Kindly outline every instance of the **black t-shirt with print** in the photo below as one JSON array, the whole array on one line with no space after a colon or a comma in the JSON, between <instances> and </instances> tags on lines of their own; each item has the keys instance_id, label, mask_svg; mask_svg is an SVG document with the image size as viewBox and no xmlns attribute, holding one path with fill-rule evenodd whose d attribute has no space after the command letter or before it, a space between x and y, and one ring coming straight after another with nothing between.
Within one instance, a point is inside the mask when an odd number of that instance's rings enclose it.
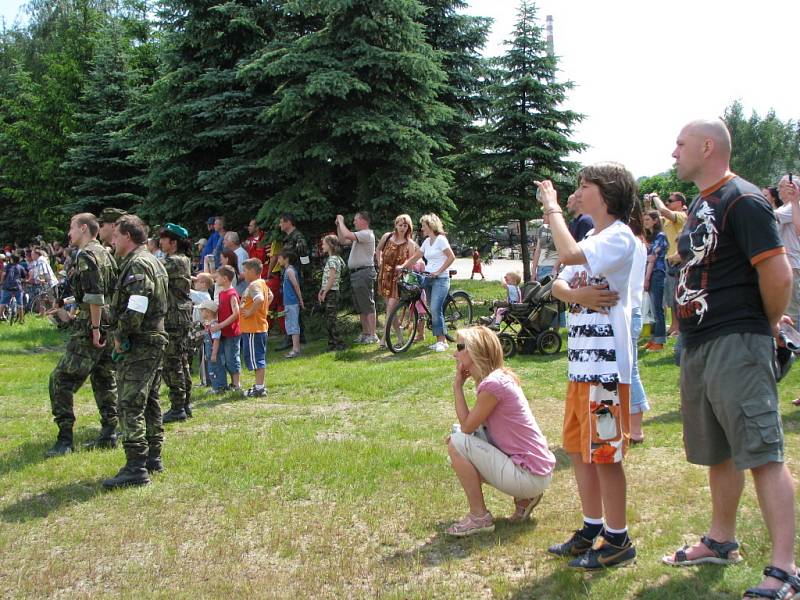
<instances>
[{"instance_id":1,"label":"black t-shirt with print","mask_svg":"<svg viewBox=\"0 0 800 600\"><path fill-rule=\"evenodd\" d=\"M691 205L687 222L678 239L678 250L682 259L682 265L675 292L676 310L684 347L694 347L722 335L747 332L771 335L771 328L765 313L759 290L756 266L762 260L784 252L773 211L757 187L735 175L730 175L696 197Z\"/></svg>"}]
</instances>

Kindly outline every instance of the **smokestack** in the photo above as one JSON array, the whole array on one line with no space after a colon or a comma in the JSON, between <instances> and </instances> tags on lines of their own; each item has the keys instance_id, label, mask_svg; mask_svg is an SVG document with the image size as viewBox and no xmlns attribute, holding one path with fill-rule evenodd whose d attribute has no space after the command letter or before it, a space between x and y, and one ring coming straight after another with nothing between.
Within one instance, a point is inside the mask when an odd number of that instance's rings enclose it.
<instances>
[{"instance_id":1,"label":"smokestack","mask_svg":"<svg viewBox=\"0 0 800 600\"><path fill-rule=\"evenodd\" d=\"M547 47L547 51L550 56L554 56L554 48L553 25L553 15L547 15L546 18Z\"/></svg>"}]
</instances>

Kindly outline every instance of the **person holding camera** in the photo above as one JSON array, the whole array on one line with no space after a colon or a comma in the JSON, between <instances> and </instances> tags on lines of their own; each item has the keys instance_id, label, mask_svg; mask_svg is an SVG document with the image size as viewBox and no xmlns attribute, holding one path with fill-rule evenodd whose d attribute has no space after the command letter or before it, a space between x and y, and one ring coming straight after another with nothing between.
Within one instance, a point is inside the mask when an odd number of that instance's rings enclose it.
<instances>
[{"instance_id":1,"label":"person holding camera","mask_svg":"<svg viewBox=\"0 0 800 600\"><path fill-rule=\"evenodd\" d=\"M521 523L528 518L550 483L556 460L534 417L516 374L504 366L502 349L496 334L483 325L459 330L455 354L456 370L453 386L456 414L459 421L446 441L451 464L466 494L470 510L466 517L446 530L449 535L461 537L494 530L493 517L486 507L481 486L484 482L513 497L515 510L509 520ZM467 406L463 387L470 376L476 384L477 400L472 410Z\"/></svg>"},{"instance_id":2,"label":"person holding camera","mask_svg":"<svg viewBox=\"0 0 800 600\"><path fill-rule=\"evenodd\" d=\"M677 240L687 220L686 208L687 200L684 194L680 192L670 192L666 205L655 192L644 197L649 198L648 206L658 211L662 219L662 229L668 243L666 258L666 267L663 290L663 305L671 311L671 322L668 335L677 335L678 331L677 319L674 311L675 297L675 290L680 269L680 257L677 247Z\"/></svg>"}]
</instances>

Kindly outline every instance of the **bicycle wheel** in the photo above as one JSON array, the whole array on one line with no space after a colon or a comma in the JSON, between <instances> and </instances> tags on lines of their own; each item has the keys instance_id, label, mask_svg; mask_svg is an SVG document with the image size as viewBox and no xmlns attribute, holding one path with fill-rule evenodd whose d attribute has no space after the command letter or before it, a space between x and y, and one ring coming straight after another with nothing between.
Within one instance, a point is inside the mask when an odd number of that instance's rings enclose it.
<instances>
[{"instance_id":1,"label":"bicycle wheel","mask_svg":"<svg viewBox=\"0 0 800 600\"><path fill-rule=\"evenodd\" d=\"M398 353L407 351L415 339L418 314L414 301L405 301L397 304L387 318L384 336L387 348L393 353Z\"/></svg>"},{"instance_id":2,"label":"bicycle wheel","mask_svg":"<svg viewBox=\"0 0 800 600\"><path fill-rule=\"evenodd\" d=\"M444 307L444 318L448 333L448 338L452 337L449 332L469 326L472 322L473 314L472 300L468 293L463 291L456 291L449 295Z\"/></svg>"},{"instance_id":3,"label":"bicycle wheel","mask_svg":"<svg viewBox=\"0 0 800 600\"><path fill-rule=\"evenodd\" d=\"M19 319L19 309L17 305L15 300L12 299L8 306L7 312L8 314L8 321L9 325L14 325Z\"/></svg>"},{"instance_id":4,"label":"bicycle wheel","mask_svg":"<svg viewBox=\"0 0 800 600\"><path fill-rule=\"evenodd\" d=\"M36 296L31 303L31 308L30 312L37 315L41 315L48 310L55 307L55 301L51 294L45 292Z\"/></svg>"}]
</instances>

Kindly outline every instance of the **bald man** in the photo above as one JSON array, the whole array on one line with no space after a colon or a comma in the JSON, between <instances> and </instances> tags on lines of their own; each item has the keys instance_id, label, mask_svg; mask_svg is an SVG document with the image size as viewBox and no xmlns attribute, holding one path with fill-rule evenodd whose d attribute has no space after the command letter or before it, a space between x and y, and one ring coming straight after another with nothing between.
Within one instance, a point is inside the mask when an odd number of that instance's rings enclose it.
<instances>
[{"instance_id":1,"label":"bald man","mask_svg":"<svg viewBox=\"0 0 800 600\"><path fill-rule=\"evenodd\" d=\"M775 337L789 300L792 276L771 207L757 187L730 172L731 139L725 124L719 120L701 120L688 123L680 132L673 155L680 179L693 181L701 192L693 201L686 225L677 241L682 264L676 291L676 310L683 342L681 358L681 406L686 456L690 463L708 466L712 505L711 526L701 541L662 559L668 564L681 566L705 563L730 564L741 561L736 534L736 513L744 485L744 470L751 470L760 505L772 542L771 563L760 586L746 591L745 598L789 598L800 589L794 558L795 519L793 482L784 460L784 448L773 361ZM785 585L784 595L773 593Z\"/></svg>"}]
</instances>

